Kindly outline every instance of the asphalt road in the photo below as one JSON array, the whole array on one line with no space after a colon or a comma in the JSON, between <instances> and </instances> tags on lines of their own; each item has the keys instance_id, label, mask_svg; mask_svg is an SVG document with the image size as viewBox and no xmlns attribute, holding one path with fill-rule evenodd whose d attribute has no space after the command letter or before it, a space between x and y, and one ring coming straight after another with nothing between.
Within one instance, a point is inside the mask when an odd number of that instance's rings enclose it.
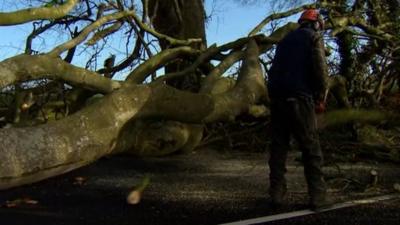
<instances>
[{"instance_id":1,"label":"asphalt road","mask_svg":"<svg viewBox=\"0 0 400 225\"><path fill-rule=\"evenodd\" d=\"M223 152L206 149L191 154L170 156L162 158L150 158L144 159L127 156L116 156L102 159L91 165L64 175L35 184L0 192L0 225L31 224L50 225L73 224L108 224L112 225L137 224L216 224L232 222L252 218L305 209L307 200L306 187L302 172L302 166L294 160L294 153L288 161L289 205L281 209L272 209L267 201L268 173L266 164L267 155L263 153ZM394 192L393 183L400 183L400 165L384 164L368 162L359 164L350 163L327 167L326 170L330 178L330 196L339 203L351 199L360 199ZM285 220L272 222L272 224L376 224L400 224L400 199L386 201ZM126 204L126 197L131 190L140 183L145 176L150 177L150 184L144 192L140 203L136 205ZM372 168L379 172L379 179L377 185L371 185L369 172Z\"/></svg>"}]
</instances>

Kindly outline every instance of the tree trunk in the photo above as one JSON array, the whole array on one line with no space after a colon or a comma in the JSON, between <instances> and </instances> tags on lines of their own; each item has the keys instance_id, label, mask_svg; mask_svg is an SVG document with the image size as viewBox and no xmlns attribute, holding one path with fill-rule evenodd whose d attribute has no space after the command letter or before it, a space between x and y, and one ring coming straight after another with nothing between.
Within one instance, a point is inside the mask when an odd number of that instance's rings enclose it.
<instances>
[{"instance_id":1,"label":"tree trunk","mask_svg":"<svg viewBox=\"0 0 400 225\"><path fill-rule=\"evenodd\" d=\"M353 43L354 41L351 34L346 32L341 32L343 33L338 34L338 42L340 57L341 57L340 68L339 74L345 77L349 83L353 80L356 75L354 72L354 67L355 61L352 53L354 44Z\"/></svg>"},{"instance_id":2,"label":"tree trunk","mask_svg":"<svg viewBox=\"0 0 400 225\"><path fill-rule=\"evenodd\" d=\"M191 48L202 50L206 49L207 44L206 40L205 23L205 14L203 0L149 0L149 8L151 21L155 28L159 32L175 38L185 40L191 38L201 38L203 42L191 44ZM167 80L168 84L179 89L190 90L195 92L199 90L200 86L200 78L201 74L196 73L183 77ZM193 62L189 57L187 59L168 64L165 68L166 73L170 73L180 71L189 66ZM175 47L164 40L159 40L162 49L166 49Z\"/></svg>"},{"instance_id":3,"label":"tree trunk","mask_svg":"<svg viewBox=\"0 0 400 225\"><path fill-rule=\"evenodd\" d=\"M204 41L194 44L191 47L198 49L206 49L205 18L205 14L203 0L149 0L149 9L151 21L155 28L159 32L175 38L185 40L191 38L200 38ZM162 50L171 47L166 41L160 40Z\"/></svg>"}]
</instances>

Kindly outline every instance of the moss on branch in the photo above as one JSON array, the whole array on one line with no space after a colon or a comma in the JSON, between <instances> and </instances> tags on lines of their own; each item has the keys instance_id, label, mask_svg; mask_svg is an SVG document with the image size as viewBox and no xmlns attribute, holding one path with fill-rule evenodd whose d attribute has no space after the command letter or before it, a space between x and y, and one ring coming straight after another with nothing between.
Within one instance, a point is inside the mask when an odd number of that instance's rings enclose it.
<instances>
[{"instance_id":1,"label":"moss on branch","mask_svg":"<svg viewBox=\"0 0 400 225\"><path fill-rule=\"evenodd\" d=\"M51 20L60 18L64 16L73 9L80 0L67 0L64 4L60 5L56 5L52 7L48 7L30 8L16 11L12 12L5 12L7 13L0 12L0 26L16 25L36 20L40 20L44 19Z\"/></svg>"},{"instance_id":2,"label":"moss on branch","mask_svg":"<svg viewBox=\"0 0 400 225\"><path fill-rule=\"evenodd\" d=\"M110 80L110 79L103 77L96 73L70 64L58 57L52 57L48 55L28 55L22 54L5 60L0 63L0 89L18 82L38 79L47 78L57 80L63 80L71 84L81 87L105 93L109 93L121 86L119 82Z\"/></svg>"}]
</instances>

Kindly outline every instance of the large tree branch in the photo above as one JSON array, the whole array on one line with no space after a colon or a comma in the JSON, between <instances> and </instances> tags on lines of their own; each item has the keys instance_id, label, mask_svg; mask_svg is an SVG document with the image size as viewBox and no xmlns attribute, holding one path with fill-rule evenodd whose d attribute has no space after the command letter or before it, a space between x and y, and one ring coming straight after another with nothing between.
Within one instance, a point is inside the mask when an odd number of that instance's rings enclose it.
<instances>
[{"instance_id":1,"label":"large tree branch","mask_svg":"<svg viewBox=\"0 0 400 225\"><path fill-rule=\"evenodd\" d=\"M200 93L214 93L214 88L216 87L216 83L220 78L221 75L237 62L243 58L244 54L244 52L240 51L236 51L231 53L214 68L208 75L201 84Z\"/></svg>"},{"instance_id":2,"label":"large tree branch","mask_svg":"<svg viewBox=\"0 0 400 225\"><path fill-rule=\"evenodd\" d=\"M223 59L219 65L215 67L205 79L202 83L200 91L202 93L212 93L215 91L220 92L217 90L215 90L218 81L226 82L220 79L220 76L234 64L240 60L244 57L244 52L241 51L242 46L250 40L248 39L255 39L259 44L259 54L263 53L272 48L273 45L278 42L286 36L286 34L300 26L296 23L289 23L284 26L278 29L274 32L268 37L261 35L239 39L233 42L223 45L218 48L222 51L227 51L225 50L230 49L237 50L231 52Z\"/></svg>"},{"instance_id":3,"label":"large tree branch","mask_svg":"<svg viewBox=\"0 0 400 225\"><path fill-rule=\"evenodd\" d=\"M0 189L5 189L11 187L33 182L63 173L91 162L106 154L108 154L116 150L118 136L119 132L128 120L129 120L143 107L151 93L150 88L143 86L135 86L121 89L106 97L99 102L95 103L81 111L61 120L37 127L0 129L0 162Z\"/></svg>"},{"instance_id":4,"label":"large tree branch","mask_svg":"<svg viewBox=\"0 0 400 225\"><path fill-rule=\"evenodd\" d=\"M219 94L214 97L215 101L215 106L213 112L205 118L205 122L209 122L219 120L233 120L237 116L244 112L247 112L250 106L258 101L262 96L266 94L266 89L264 80L262 74L261 66L259 62L259 47L254 39L250 39L245 54L243 64L240 71L238 79L234 88L227 92L222 94Z\"/></svg>"},{"instance_id":5,"label":"large tree branch","mask_svg":"<svg viewBox=\"0 0 400 225\"><path fill-rule=\"evenodd\" d=\"M104 93L109 93L120 87L120 83L101 76L97 73L74 66L57 57L56 58L46 55L27 55L23 54L5 60L0 63L0 88L3 88L7 86L18 82L37 79L46 78L58 80L63 80L74 85L97 91Z\"/></svg>"},{"instance_id":6,"label":"large tree branch","mask_svg":"<svg viewBox=\"0 0 400 225\"><path fill-rule=\"evenodd\" d=\"M181 71L176 72L167 74L158 78L157 81L160 82L166 81L166 80L184 76L195 72L195 71L199 66L207 61L209 61L215 54L219 53L219 48L216 47L216 45L212 45L206 50L188 67Z\"/></svg>"},{"instance_id":7,"label":"large tree branch","mask_svg":"<svg viewBox=\"0 0 400 225\"><path fill-rule=\"evenodd\" d=\"M350 28L347 27L352 26L354 26L359 28L365 32L366 34L365 36L369 35L371 37L375 37L373 36L379 37L380 40L384 40L390 42L398 41L399 39L398 37L382 30L378 25L378 27L370 25L363 19L356 15L355 16L350 15L346 16L342 16L340 17L330 18L331 25L330 23L328 27L332 29L332 35L335 36L339 33Z\"/></svg>"},{"instance_id":8,"label":"large tree branch","mask_svg":"<svg viewBox=\"0 0 400 225\"><path fill-rule=\"evenodd\" d=\"M171 49L167 49L154 56L142 64L128 75L127 81L138 84L144 82L147 77L158 69L170 62L180 57L185 56L191 56L195 55L199 53L199 51L186 46Z\"/></svg>"},{"instance_id":9,"label":"large tree branch","mask_svg":"<svg viewBox=\"0 0 400 225\"><path fill-rule=\"evenodd\" d=\"M80 1L78 0L68 0L67 2L61 5L58 5L51 7L30 8L17 11L14 12L0 13L0 26L16 25L36 20L46 19L50 20L60 18L64 16L73 9L75 5Z\"/></svg>"}]
</instances>

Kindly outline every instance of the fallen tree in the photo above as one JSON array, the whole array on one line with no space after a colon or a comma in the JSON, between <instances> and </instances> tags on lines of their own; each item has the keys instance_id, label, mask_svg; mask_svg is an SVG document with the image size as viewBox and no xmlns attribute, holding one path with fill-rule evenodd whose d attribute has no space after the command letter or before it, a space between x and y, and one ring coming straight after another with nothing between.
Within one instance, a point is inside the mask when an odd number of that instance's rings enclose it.
<instances>
[{"instance_id":1,"label":"fallen tree","mask_svg":"<svg viewBox=\"0 0 400 225\"><path fill-rule=\"evenodd\" d=\"M191 151L199 144L202 138L204 125L220 121L232 121L242 114L263 114L267 106L259 104L267 102L264 74L259 57L268 51L290 31L298 27L298 23L289 23L271 32L268 36L255 34L267 21L288 16L315 5L308 5L269 17L253 30L249 36L220 46L212 45L206 49L202 31L194 38L178 28L172 31L165 30L169 35L180 34L173 37L156 31L138 17L134 11L126 9L120 0L117 4L97 5L95 9L88 6L87 13L91 10L98 9L96 18L92 19L93 13L82 19L91 21L82 30L73 33L72 39L41 54L32 55L32 38L28 38L26 54L17 55L0 62L0 88L14 96L14 101L3 115L9 123L0 130L0 190L30 183L61 174L88 164L106 155L122 153L157 156L171 153L179 150ZM91 39L87 42L90 46L120 29L127 23L138 39L134 50L124 61L116 65L112 56L104 62L104 68L96 71L75 66L71 63L76 47L82 44L94 33ZM331 112L320 118L322 127L354 121L375 122L388 118L393 120L396 116L378 111L362 111L349 109L350 103L346 83L340 75L331 78L331 94L338 106L347 108ZM58 120L51 120L44 124L37 123L33 126L25 126L16 120L6 118L19 118L18 114L29 111L35 103L38 111L43 111L44 106L61 105L65 117ZM361 26L368 35L380 35L386 41L395 43L397 39L391 35L381 35L382 30L373 29L358 18L354 20L351 15L332 18L331 29L342 29L349 26ZM49 23L34 31L30 37L34 37L55 24L66 24L73 23L77 17L65 17L59 20L59 15L50 15L53 20ZM143 37L146 31L162 42L163 50L153 55ZM127 68L135 61L139 62L129 73L124 81L111 80L112 74ZM48 95L44 98L38 88L51 86L61 89L62 97ZM183 17L191 15L191 8L174 5L176 13L181 15L174 18L180 23L184 23ZM182 78L196 78L196 88L188 88L170 81ZM224 76L226 71L240 62L239 72L236 79ZM159 19L156 27L162 31L168 23ZM140 61L140 48L149 55L145 61ZM160 76L155 75L158 69L168 67L167 73ZM31 80L45 80L44 85L30 85ZM21 88L20 82L28 82L28 88ZM201 1L194 0L197 7L201 7ZM156 8L157 1L151 1L152 8ZM115 12L102 15L105 9ZM214 60L220 61L217 65L210 64ZM69 1L61 7L77 2ZM41 98L49 101L39 104ZM171 72L170 68L181 68ZM49 17L35 17L30 20ZM190 30L191 25L183 26ZM67 53L64 59L59 56ZM160 10L163 14L169 10ZM14 84L14 89L7 91ZM34 91L40 93L33 96Z\"/></svg>"},{"instance_id":2,"label":"fallen tree","mask_svg":"<svg viewBox=\"0 0 400 225\"><path fill-rule=\"evenodd\" d=\"M266 91L260 65L258 61L259 52L257 42L253 39L249 39L247 46L243 64L237 84L230 90L218 95L188 93L177 90L162 83L147 85L128 83L124 84L117 90L106 96L97 102L74 114L63 119L34 127L1 129L0 134L2 141L0 145L2 152L0 159L3 162L0 167L0 185L2 189L36 181L65 172L87 164L105 155L127 151L144 150L139 148L135 148L135 135L140 137L140 131L135 131L136 126L126 126L130 121L156 118L167 120L174 120L189 123L204 123L235 118L239 114L247 111L250 105L255 104ZM185 133L182 141L177 140L178 135L171 137L171 152L184 146L189 139L191 127L182 128L178 133Z\"/></svg>"}]
</instances>

